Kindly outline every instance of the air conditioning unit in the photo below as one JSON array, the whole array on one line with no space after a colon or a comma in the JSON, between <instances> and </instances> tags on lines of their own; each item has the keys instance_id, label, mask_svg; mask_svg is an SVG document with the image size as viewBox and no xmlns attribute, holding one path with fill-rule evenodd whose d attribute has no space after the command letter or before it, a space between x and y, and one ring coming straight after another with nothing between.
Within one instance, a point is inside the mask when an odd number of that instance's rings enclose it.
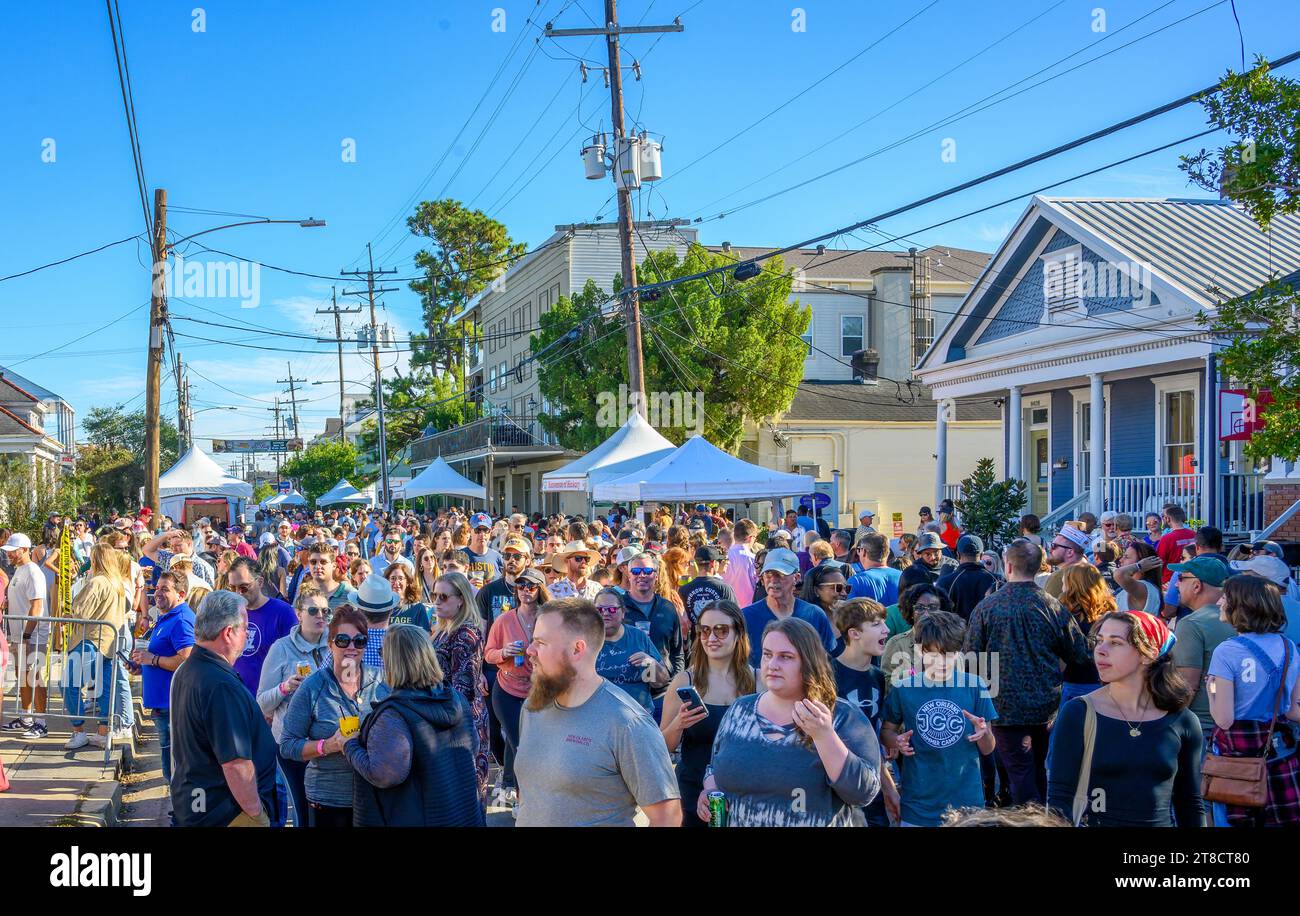
<instances>
[{"instance_id":1,"label":"air conditioning unit","mask_svg":"<svg viewBox=\"0 0 1300 916\"><path fill-rule=\"evenodd\" d=\"M792 473L811 476L815 479L820 479L822 475L820 464L792 464L791 469Z\"/></svg>"}]
</instances>

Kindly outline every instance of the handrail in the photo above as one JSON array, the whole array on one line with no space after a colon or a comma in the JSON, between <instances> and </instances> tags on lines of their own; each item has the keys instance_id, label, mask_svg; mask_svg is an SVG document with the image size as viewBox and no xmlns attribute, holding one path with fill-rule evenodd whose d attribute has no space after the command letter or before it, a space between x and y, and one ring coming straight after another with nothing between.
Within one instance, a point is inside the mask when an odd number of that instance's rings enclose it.
<instances>
[{"instance_id":1,"label":"handrail","mask_svg":"<svg viewBox=\"0 0 1300 916\"><path fill-rule=\"evenodd\" d=\"M1300 511L1300 500L1297 500L1275 520L1258 535L1253 538L1255 541L1271 539L1272 535Z\"/></svg>"},{"instance_id":2,"label":"handrail","mask_svg":"<svg viewBox=\"0 0 1300 916\"><path fill-rule=\"evenodd\" d=\"M1090 493L1089 489L1083 491L1051 512L1040 520L1040 530L1055 533L1055 527L1065 520L1073 519L1077 510L1087 503Z\"/></svg>"}]
</instances>

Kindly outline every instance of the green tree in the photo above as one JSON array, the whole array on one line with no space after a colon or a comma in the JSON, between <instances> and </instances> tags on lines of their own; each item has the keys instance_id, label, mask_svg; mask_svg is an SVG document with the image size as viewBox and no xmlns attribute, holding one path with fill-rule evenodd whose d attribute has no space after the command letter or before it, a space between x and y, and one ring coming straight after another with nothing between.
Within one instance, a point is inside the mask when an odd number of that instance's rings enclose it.
<instances>
[{"instance_id":1,"label":"green tree","mask_svg":"<svg viewBox=\"0 0 1300 916\"><path fill-rule=\"evenodd\" d=\"M44 526L51 513L67 514L75 510L75 487L68 485L57 466L39 462L33 465L16 456L0 456L0 518L6 526L26 534L37 544L43 539Z\"/></svg>"},{"instance_id":2,"label":"green tree","mask_svg":"<svg viewBox=\"0 0 1300 916\"><path fill-rule=\"evenodd\" d=\"M145 413L142 408L127 414L120 404L108 407L92 407L81 425L90 445L112 449L124 449L130 453L139 471L139 483L132 492L138 497L138 486L142 486L144 478L145 432ZM179 435L175 425L168 417L160 417L160 473L164 472L176 462L179 456Z\"/></svg>"},{"instance_id":3,"label":"green tree","mask_svg":"<svg viewBox=\"0 0 1300 916\"><path fill-rule=\"evenodd\" d=\"M789 299L793 280L778 257L754 278L738 283L729 272L668 287L657 298L643 297L641 305L646 392L652 397L655 392L682 393L683 411L673 418L659 415L660 432L678 444L698 429L688 426L687 400L697 393L702 396L704 436L733 453L738 449L746 420L757 421L782 413L789 407L802 375L807 346L799 339L810 321L810 310ZM603 406L617 398L619 386L628 384L623 314L592 281L576 295L562 298L539 322L541 328L532 341L542 393L553 409L539 421L567 447L587 451L614 431ZM640 269L642 279L667 280L734 263L732 259L692 244L682 259L672 250L650 254ZM616 278L615 294L623 284Z\"/></svg>"},{"instance_id":4,"label":"green tree","mask_svg":"<svg viewBox=\"0 0 1300 916\"><path fill-rule=\"evenodd\" d=\"M446 374L438 374L427 368L415 368L410 376L399 376L384 381L386 445L390 458L417 438L430 426L434 431L448 429L466 422L473 414L473 404L462 397L455 378ZM377 420L373 418L364 421L359 441L362 451L377 452L378 438ZM365 401L358 406L373 407L373 401Z\"/></svg>"},{"instance_id":5,"label":"green tree","mask_svg":"<svg viewBox=\"0 0 1300 916\"><path fill-rule=\"evenodd\" d=\"M954 501L965 531L979 536L988 550L1000 550L1018 536L1020 518L1027 501L1026 482L1019 480L998 481L993 458L978 459L976 468L970 477L961 482L961 497Z\"/></svg>"},{"instance_id":6,"label":"green tree","mask_svg":"<svg viewBox=\"0 0 1300 916\"><path fill-rule=\"evenodd\" d=\"M1225 131L1231 142L1218 150L1183 157L1181 166L1193 182L1208 190L1222 191L1245 210L1264 231L1278 215L1300 213L1300 82L1271 74L1264 59L1258 57L1254 68L1244 74L1227 73L1218 90L1201 99L1210 124ZM1276 456L1289 460L1300 458L1300 327L1295 316L1300 313L1300 295L1295 288L1274 279L1260 289L1238 298L1219 302L1215 309L1198 314L1198 322L1229 342L1219 355L1220 367L1236 386L1247 389L1254 398L1267 389L1275 400L1260 414L1265 426L1245 446L1246 453L1257 458Z\"/></svg>"},{"instance_id":7,"label":"green tree","mask_svg":"<svg viewBox=\"0 0 1300 916\"><path fill-rule=\"evenodd\" d=\"M462 375L464 349L460 326L451 325L450 317L506 270L508 265L500 262L522 256L527 246L512 241L504 225L454 199L423 201L406 221L411 233L433 243L415 255L416 266L426 274L425 278L410 283L410 288L422 297L425 332L412 335L412 366L440 370L459 379ZM472 325L466 325L466 335L475 333Z\"/></svg>"},{"instance_id":8,"label":"green tree","mask_svg":"<svg viewBox=\"0 0 1300 916\"><path fill-rule=\"evenodd\" d=\"M309 500L313 501L334 486L340 479L353 476L357 468L357 449L353 444L345 442L327 441L311 446L282 466L282 476L298 480L301 491Z\"/></svg>"},{"instance_id":9,"label":"green tree","mask_svg":"<svg viewBox=\"0 0 1300 916\"><path fill-rule=\"evenodd\" d=\"M1226 132L1232 142L1216 151L1202 150L1193 156L1182 156L1180 166L1194 183L1217 194L1220 190L1246 210L1265 229L1276 215L1300 213L1300 82L1272 74L1264 57L1257 57L1255 67L1243 74L1228 71L1217 90L1200 99L1210 124Z\"/></svg>"},{"instance_id":10,"label":"green tree","mask_svg":"<svg viewBox=\"0 0 1300 916\"><path fill-rule=\"evenodd\" d=\"M275 490L266 480L258 483L254 489L253 498L254 503L259 504L275 494Z\"/></svg>"},{"instance_id":11,"label":"green tree","mask_svg":"<svg viewBox=\"0 0 1300 916\"><path fill-rule=\"evenodd\" d=\"M138 502L140 488L144 485L144 469L136 453L121 445L93 445L84 445L79 448L75 478L83 503L99 509L124 508Z\"/></svg>"}]
</instances>

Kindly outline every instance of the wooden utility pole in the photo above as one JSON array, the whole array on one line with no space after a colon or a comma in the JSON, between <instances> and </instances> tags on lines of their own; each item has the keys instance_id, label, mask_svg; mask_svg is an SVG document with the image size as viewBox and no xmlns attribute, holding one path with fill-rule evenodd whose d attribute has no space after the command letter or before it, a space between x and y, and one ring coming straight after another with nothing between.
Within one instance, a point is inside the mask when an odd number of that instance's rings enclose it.
<instances>
[{"instance_id":1,"label":"wooden utility pole","mask_svg":"<svg viewBox=\"0 0 1300 916\"><path fill-rule=\"evenodd\" d=\"M618 176L618 164L625 145L625 127L619 39L620 34L679 32L684 30L679 20L668 26L642 26L620 27L617 20L616 0L604 0L606 28L554 30L548 23L545 30L546 37L605 35L607 43L610 91L618 206L618 221L622 263L623 299L628 355L629 388L639 413L646 415L643 353L640 320L639 296L636 292L637 278L633 239L633 212L630 187Z\"/></svg>"},{"instance_id":2,"label":"wooden utility pole","mask_svg":"<svg viewBox=\"0 0 1300 916\"><path fill-rule=\"evenodd\" d=\"M146 385L145 424L145 484L144 503L152 510L154 519L161 519L159 493L160 459L160 432L161 374L163 358L163 337L167 322L166 309L166 264L167 252L166 219L167 193L165 189L155 189L154 233L152 243L151 295Z\"/></svg>"},{"instance_id":3,"label":"wooden utility pole","mask_svg":"<svg viewBox=\"0 0 1300 916\"><path fill-rule=\"evenodd\" d=\"M384 400L379 353L378 330L375 307L375 294L390 291L396 291L396 288L376 288L373 281L376 276L396 273L396 269L376 270L373 264L373 253L368 242L369 269L365 271L340 271L343 276L365 276L368 288L364 291L345 291L344 295L368 295L370 318L369 331L373 361L375 401L377 414L380 475L380 502L382 508L388 509L390 505Z\"/></svg>"},{"instance_id":4,"label":"wooden utility pole","mask_svg":"<svg viewBox=\"0 0 1300 916\"><path fill-rule=\"evenodd\" d=\"M278 396L274 401L274 406L266 409L274 413L274 438L281 438L281 416L282 408ZM281 458L282 454L279 450L275 452L276 464L276 477L278 486L280 479Z\"/></svg>"},{"instance_id":5,"label":"wooden utility pole","mask_svg":"<svg viewBox=\"0 0 1300 916\"><path fill-rule=\"evenodd\" d=\"M332 288L333 306L329 309L316 309L317 314L331 313L334 317L335 331L335 336L338 352L340 428L339 435L340 443L345 439L343 428L345 424L345 402L343 358L343 342L341 334L340 314L353 314L362 312L361 305L351 309L340 309L337 303L337 288Z\"/></svg>"},{"instance_id":6,"label":"wooden utility pole","mask_svg":"<svg viewBox=\"0 0 1300 916\"><path fill-rule=\"evenodd\" d=\"M293 376L291 363L287 361L287 366L289 370L289 377L285 380L277 380L277 384L288 384L290 389L289 394L289 398L291 409L293 432L292 438L301 438L301 432L297 409L298 402L296 396L295 383L305 383L307 379L295 379Z\"/></svg>"}]
</instances>

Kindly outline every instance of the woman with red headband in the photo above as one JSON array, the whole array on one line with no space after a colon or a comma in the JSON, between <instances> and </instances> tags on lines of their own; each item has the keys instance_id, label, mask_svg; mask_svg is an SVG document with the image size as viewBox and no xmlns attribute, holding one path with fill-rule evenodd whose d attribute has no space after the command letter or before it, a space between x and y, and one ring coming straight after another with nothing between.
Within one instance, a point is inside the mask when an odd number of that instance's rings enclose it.
<instances>
[{"instance_id":1,"label":"woman with red headband","mask_svg":"<svg viewBox=\"0 0 1300 916\"><path fill-rule=\"evenodd\" d=\"M1171 826L1204 827L1205 812L1200 790L1200 769L1204 743L1198 718L1186 708L1193 693L1176 668L1169 652L1175 637L1162 619L1145 612L1114 612L1103 615L1093 627L1091 640L1101 688L1065 703L1056 723L1048 765L1048 806L1080 826Z\"/></svg>"}]
</instances>

